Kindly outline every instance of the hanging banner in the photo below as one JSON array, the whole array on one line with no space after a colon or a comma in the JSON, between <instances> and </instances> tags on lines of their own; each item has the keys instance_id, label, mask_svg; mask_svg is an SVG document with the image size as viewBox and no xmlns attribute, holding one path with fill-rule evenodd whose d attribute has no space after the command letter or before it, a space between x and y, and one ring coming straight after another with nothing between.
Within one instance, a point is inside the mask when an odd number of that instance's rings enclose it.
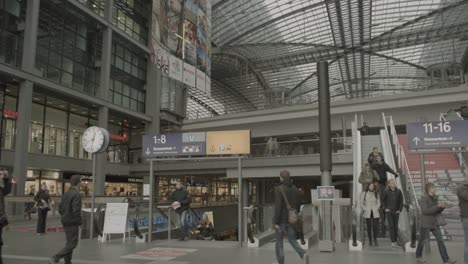
<instances>
[{"instance_id":1,"label":"hanging banner","mask_svg":"<svg viewBox=\"0 0 468 264\"><path fill-rule=\"evenodd\" d=\"M205 92L205 73L199 70L197 70L196 73L196 88L201 91Z\"/></svg>"},{"instance_id":2,"label":"hanging banner","mask_svg":"<svg viewBox=\"0 0 468 264\"><path fill-rule=\"evenodd\" d=\"M184 63L183 66L183 82L188 85L192 87L195 87L196 85L196 71L195 67L190 65L186 63Z\"/></svg>"},{"instance_id":3,"label":"hanging banner","mask_svg":"<svg viewBox=\"0 0 468 264\"><path fill-rule=\"evenodd\" d=\"M179 59L174 56L170 56L169 59L169 76L174 79L181 82L183 81L183 64L182 60Z\"/></svg>"}]
</instances>

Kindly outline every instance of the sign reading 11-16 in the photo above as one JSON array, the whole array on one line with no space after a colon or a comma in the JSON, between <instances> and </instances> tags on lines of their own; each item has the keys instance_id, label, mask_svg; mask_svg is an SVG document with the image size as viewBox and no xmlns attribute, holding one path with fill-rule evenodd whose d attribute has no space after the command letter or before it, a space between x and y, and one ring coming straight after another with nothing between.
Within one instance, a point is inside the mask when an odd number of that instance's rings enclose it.
<instances>
[{"instance_id":1,"label":"sign reading 11-16","mask_svg":"<svg viewBox=\"0 0 468 264\"><path fill-rule=\"evenodd\" d=\"M426 149L443 148L466 147L468 146L468 121L464 120L458 120L454 121L425 122L419 123L410 123L406 125L408 137L408 143L409 149Z\"/></svg>"}]
</instances>

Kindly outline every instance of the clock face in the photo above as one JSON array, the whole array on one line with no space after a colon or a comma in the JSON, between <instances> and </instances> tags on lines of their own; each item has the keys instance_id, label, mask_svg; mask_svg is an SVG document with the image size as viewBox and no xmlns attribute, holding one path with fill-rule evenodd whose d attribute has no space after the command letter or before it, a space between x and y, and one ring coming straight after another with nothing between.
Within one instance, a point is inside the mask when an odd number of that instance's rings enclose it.
<instances>
[{"instance_id":1,"label":"clock face","mask_svg":"<svg viewBox=\"0 0 468 264\"><path fill-rule=\"evenodd\" d=\"M94 126L87 128L82 137L82 145L85 151L89 152L90 153L96 153L103 149L108 142L106 131L101 128Z\"/></svg>"}]
</instances>

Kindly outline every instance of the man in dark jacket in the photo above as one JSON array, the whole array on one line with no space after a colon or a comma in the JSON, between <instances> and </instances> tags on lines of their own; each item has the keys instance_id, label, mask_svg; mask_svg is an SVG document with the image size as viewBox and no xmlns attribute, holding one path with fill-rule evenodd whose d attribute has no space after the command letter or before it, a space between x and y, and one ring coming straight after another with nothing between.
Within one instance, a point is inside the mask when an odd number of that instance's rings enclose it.
<instances>
[{"instance_id":1,"label":"man in dark jacket","mask_svg":"<svg viewBox=\"0 0 468 264\"><path fill-rule=\"evenodd\" d=\"M464 184L458 188L457 193L457 194L459 201L460 213L464 230L465 239L464 252L464 264L468 264L468 172L465 172L464 176Z\"/></svg>"},{"instance_id":2,"label":"man in dark jacket","mask_svg":"<svg viewBox=\"0 0 468 264\"><path fill-rule=\"evenodd\" d=\"M375 161L373 164L372 169L376 171L379 177L379 184L383 190L387 185L387 172L391 173L392 174L396 177L400 176L385 162L381 156L377 156Z\"/></svg>"},{"instance_id":3,"label":"man in dark jacket","mask_svg":"<svg viewBox=\"0 0 468 264\"><path fill-rule=\"evenodd\" d=\"M399 216L402 210L403 206L403 195L401 191L396 186L396 181L392 179L388 181L389 186L385 190L382 195L382 202L383 208L385 212L388 223L391 241L392 243L392 247L395 247L396 245L398 234L398 228Z\"/></svg>"},{"instance_id":4,"label":"man in dark jacket","mask_svg":"<svg viewBox=\"0 0 468 264\"><path fill-rule=\"evenodd\" d=\"M457 262L449 258L440 227L442 224L440 220L440 215L445 208L446 208L446 204L438 202L438 198L435 193L435 187L433 183L428 183L425 187L425 195L423 195L420 201L421 212L420 227L420 237L418 241L416 252L416 257L417 263L427 263L422 257L425 241L429 239L429 232L432 232L437 242L440 254L444 264L453 264Z\"/></svg>"},{"instance_id":5,"label":"man in dark jacket","mask_svg":"<svg viewBox=\"0 0 468 264\"><path fill-rule=\"evenodd\" d=\"M78 243L79 232L79 228L82 222L81 213L81 195L79 191L79 186L81 182L81 175L73 175L71 178L71 189L62 196L61 203L59 207L59 213L61 214L61 218L62 224L65 230L66 239L66 243L65 247L54 256L52 258L49 262L50 264L54 264L59 262L63 257L65 264L71 264L72 254Z\"/></svg>"},{"instance_id":6,"label":"man in dark jacket","mask_svg":"<svg viewBox=\"0 0 468 264\"><path fill-rule=\"evenodd\" d=\"M187 215L191 200L189 192L182 186L181 182L176 182L176 190L172 193L171 200L173 201L172 206L173 208L179 216L180 224L181 237L178 239L181 241L188 239L189 228L187 224Z\"/></svg>"},{"instance_id":7,"label":"man in dark jacket","mask_svg":"<svg viewBox=\"0 0 468 264\"><path fill-rule=\"evenodd\" d=\"M3 232L3 228L7 226L8 222L6 213L5 208L4 197L10 193L12 188L12 183L11 179L8 175L8 171L4 168L0 168L0 181L2 181L2 186L0 189L0 264L3 264L2 255L3 238L2 236Z\"/></svg>"},{"instance_id":8,"label":"man in dark jacket","mask_svg":"<svg viewBox=\"0 0 468 264\"><path fill-rule=\"evenodd\" d=\"M276 190L275 195L275 208L273 222L275 226L276 234L276 257L279 264L285 264L285 259L283 247L283 238L286 233L289 242L294 249L304 261L304 263L308 264L309 259L308 255L301 247L297 241L297 235L295 227L289 224L288 217L289 213L287 203L283 197L283 191L292 209L296 209L298 213L300 209L300 198L298 189L292 184L289 171L283 170L280 174L280 179L282 183Z\"/></svg>"}]
</instances>

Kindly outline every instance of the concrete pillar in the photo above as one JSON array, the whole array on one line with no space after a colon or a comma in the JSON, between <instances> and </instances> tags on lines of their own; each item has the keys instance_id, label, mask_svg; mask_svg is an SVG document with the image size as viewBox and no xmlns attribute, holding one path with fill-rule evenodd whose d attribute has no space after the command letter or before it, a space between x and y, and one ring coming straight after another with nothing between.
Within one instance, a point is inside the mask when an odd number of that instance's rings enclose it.
<instances>
[{"instance_id":1,"label":"concrete pillar","mask_svg":"<svg viewBox=\"0 0 468 264\"><path fill-rule=\"evenodd\" d=\"M319 104L320 154L321 186L332 186L332 177L331 173L332 167L331 142L330 101L329 81L328 62L326 61L322 61L317 64L318 74ZM331 201L321 201L320 215L323 220L321 228L322 234L320 237L319 246L319 250L329 252L334 251L334 245L332 235L332 208Z\"/></svg>"},{"instance_id":2,"label":"concrete pillar","mask_svg":"<svg viewBox=\"0 0 468 264\"><path fill-rule=\"evenodd\" d=\"M153 121L146 124L146 134L160 134L160 124L161 112L160 114L161 106L161 100L162 78L161 73L157 67L149 61L148 63L147 70L146 98L146 114L153 117Z\"/></svg>"},{"instance_id":3,"label":"concrete pillar","mask_svg":"<svg viewBox=\"0 0 468 264\"><path fill-rule=\"evenodd\" d=\"M108 95L109 91L112 48L112 30L106 26L103 30L102 43L101 63L100 74L100 84L98 89L96 92L96 96L107 101L109 97ZM95 195L103 197L105 189L105 180L106 172L105 168L107 163L107 152L96 154L96 176L94 180ZM108 129L109 112L108 108L104 106L100 106L98 110L98 126L104 128ZM113 0L106 0L106 4L104 13L105 20L112 21L112 12Z\"/></svg>"},{"instance_id":4,"label":"concrete pillar","mask_svg":"<svg viewBox=\"0 0 468 264\"><path fill-rule=\"evenodd\" d=\"M28 161L29 124L31 116L33 91L33 83L29 81L21 81L18 98L18 117L16 123L15 147L13 175L18 183L15 191L13 192L17 195L23 195L24 191L27 171ZM26 18L23 45L22 68L25 71L33 73L35 68L36 48L38 25L40 2L40 0L28 0L27 3Z\"/></svg>"}]
</instances>

